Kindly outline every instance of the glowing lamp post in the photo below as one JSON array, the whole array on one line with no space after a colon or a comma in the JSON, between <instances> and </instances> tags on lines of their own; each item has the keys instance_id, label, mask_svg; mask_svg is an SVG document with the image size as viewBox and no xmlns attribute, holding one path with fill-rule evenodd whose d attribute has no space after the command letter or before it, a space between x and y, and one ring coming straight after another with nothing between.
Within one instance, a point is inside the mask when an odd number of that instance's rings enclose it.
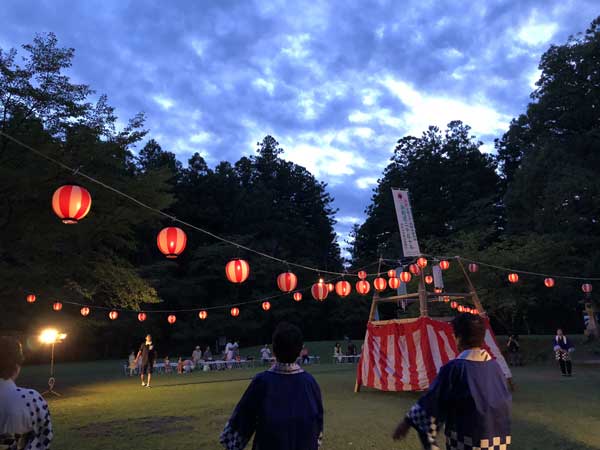
<instances>
[{"instance_id":1,"label":"glowing lamp post","mask_svg":"<svg viewBox=\"0 0 600 450\"><path fill-rule=\"evenodd\" d=\"M62 333L55 329L50 329L50 328L42 331L39 336L39 341L44 344L51 345L51 357L50 378L48 379L48 383L49 389L41 395L52 394L56 396L60 396L61 395L54 390L55 381L54 374L54 355L55 345L63 341L67 336L65 333Z\"/></svg>"}]
</instances>

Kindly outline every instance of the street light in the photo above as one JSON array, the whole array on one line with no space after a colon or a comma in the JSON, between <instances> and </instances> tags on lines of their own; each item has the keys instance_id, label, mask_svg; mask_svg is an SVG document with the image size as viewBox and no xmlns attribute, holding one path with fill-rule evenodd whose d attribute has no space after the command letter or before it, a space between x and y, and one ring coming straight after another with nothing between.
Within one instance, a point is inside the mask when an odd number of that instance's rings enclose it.
<instances>
[{"instance_id":1,"label":"street light","mask_svg":"<svg viewBox=\"0 0 600 450\"><path fill-rule=\"evenodd\" d=\"M42 331L39 336L39 340L41 343L51 345L51 358L50 377L48 381L49 389L41 395L52 394L56 396L60 396L61 395L54 390L55 381L54 374L54 350L55 344L62 342L67 336L65 333L62 333L55 329L49 328Z\"/></svg>"}]
</instances>

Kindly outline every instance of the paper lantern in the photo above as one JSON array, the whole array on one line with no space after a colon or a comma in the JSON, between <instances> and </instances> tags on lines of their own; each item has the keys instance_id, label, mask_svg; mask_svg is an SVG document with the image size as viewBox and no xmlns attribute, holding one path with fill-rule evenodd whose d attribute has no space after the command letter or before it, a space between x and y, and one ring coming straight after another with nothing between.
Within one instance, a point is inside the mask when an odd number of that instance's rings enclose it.
<instances>
[{"instance_id":1,"label":"paper lantern","mask_svg":"<svg viewBox=\"0 0 600 450\"><path fill-rule=\"evenodd\" d=\"M323 283L319 282L312 285L311 290L312 295L315 300L319 301L323 301L327 298L329 291L327 285Z\"/></svg>"},{"instance_id":2,"label":"paper lantern","mask_svg":"<svg viewBox=\"0 0 600 450\"><path fill-rule=\"evenodd\" d=\"M402 272L400 275L400 280L405 283L409 283L411 281L412 277L411 273L409 272Z\"/></svg>"},{"instance_id":3,"label":"paper lantern","mask_svg":"<svg viewBox=\"0 0 600 450\"><path fill-rule=\"evenodd\" d=\"M34 303L36 300L36 296L34 294L30 294L26 296L26 301L29 303Z\"/></svg>"},{"instance_id":4,"label":"paper lantern","mask_svg":"<svg viewBox=\"0 0 600 450\"><path fill-rule=\"evenodd\" d=\"M434 287L434 292L437 293L442 293L443 291L443 289L438 287L436 287L435 289Z\"/></svg>"},{"instance_id":5,"label":"paper lantern","mask_svg":"<svg viewBox=\"0 0 600 450\"><path fill-rule=\"evenodd\" d=\"M240 259L234 259L227 263L225 270L227 277L230 282L238 284L246 281L249 276L250 272L250 268L248 262L244 260Z\"/></svg>"},{"instance_id":6,"label":"paper lantern","mask_svg":"<svg viewBox=\"0 0 600 450\"><path fill-rule=\"evenodd\" d=\"M441 260L439 263L439 266L441 270L447 270L450 266L450 265L449 261L445 260Z\"/></svg>"},{"instance_id":7,"label":"paper lantern","mask_svg":"<svg viewBox=\"0 0 600 450\"><path fill-rule=\"evenodd\" d=\"M364 271L359 271L358 274L358 278L362 280L366 279L367 277L367 273Z\"/></svg>"},{"instance_id":8,"label":"paper lantern","mask_svg":"<svg viewBox=\"0 0 600 450\"><path fill-rule=\"evenodd\" d=\"M434 280L433 276L429 275L426 275L425 278L425 283L427 284L431 284L435 281Z\"/></svg>"},{"instance_id":9,"label":"paper lantern","mask_svg":"<svg viewBox=\"0 0 600 450\"><path fill-rule=\"evenodd\" d=\"M373 285L376 290L380 292L384 291L387 287L387 283L385 279L381 277L377 277L379 278L375 278L373 282Z\"/></svg>"},{"instance_id":10,"label":"paper lantern","mask_svg":"<svg viewBox=\"0 0 600 450\"><path fill-rule=\"evenodd\" d=\"M409 270L411 274L415 275L419 275L420 273L420 269L418 265L416 264L412 264L409 266Z\"/></svg>"},{"instance_id":11,"label":"paper lantern","mask_svg":"<svg viewBox=\"0 0 600 450\"><path fill-rule=\"evenodd\" d=\"M456 309L458 305L456 301L452 301L450 304L450 305L452 309Z\"/></svg>"},{"instance_id":12,"label":"paper lantern","mask_svg":"<svg viewBox=\"0 0 600 450\"><path fill-rule=\"evenodd\" d=\"M447 303L450 301L450 297L448 296L444 296L443 299L444 302Z\"/></svg>"},{"instance_id":13,"label":"paper lantern","mask_svg":"<svg viewBox=\"0 0 600 450\"><path fill-rule=\"evenodd\" d=\"M144 322L147 318L147 314L143 312L139 312L141 313L138 313L137 318L139 322Z\"/></svg>"},{"instance_id":14,"label":"paper lantern","mask_svg":"<svg viewBox=\"0 0 600 450\"><path fill-rule=\"evenodd\" d=\"M471 312L472 314L476 315L480 314L479 313L478 309L472 309Z\"/></svg>"},{"instance_id":15,"label":"paper lantern","mask_svg":"<svg viewBox=\"0 0 600 450\"><path fill-rule=\"evenodd\" d=\"M546 287L550 288L554 287L555 283L555 280L552 278L545 278L544 283Z\"/></svg>"},{"instance_id":16,"label":"paper lantern","mask_svg":"<svg viewBox=\"0 0 600 450\"><path fill-rule=\"evenodd\" d=\"M581 288L584 293L591 293L592 291L592 284L586 283L584 284L582 284Z\"/></svg>"},{"instance_id":17,"label":"paper lantern","mask_svg":"<svg viewBox=\"0 0 600 450\"><path fill-rule=\"evenodd\" d=\"M511 283L516 283L519 281L519 277L517 273L510 273L508 276L508 281Z\"/></svg>"},{"instance_id":18,"label":"paper lantern","mask_svg":"<svg viewBox=\"0 0 600 450\"><path fill-rule=\"evenodd\" d=\"M428 262L426 258L422 257L421 257L417 259L417 264L420 268L424 268L427 266Z\"/></svg>"},{"instance_id":19,"label":"paper lantern","mask_svg":"<svg viewBox=\"0 0 600 450\"><path fill-rule=\"evenodd\" d=\"M461 305L459 305L458 308L457 308L460 313L461 313L465 312L465 308Z\"/></svg>"},{"instance_id":20,"label":"paper lantern","mask_svg":"<svg viewBox=\"0 0 600 450\"><path fill-rule=\"evenodd\" d=\"M468 265L468 269L471 273L475 273L478 272L479 268L479 265L475 263L471 263Z\"/></svg>"},{"instance_id":21,"label":"paper lantern","mask_svg":"<svg viewBox=\"0 0 600 450\"><path fill-rule=\"evenodd\" d=\"M203 310L198 313L198 316L200 320L204 320L206 319L208 315L207 311Z\"/></svg>"},{"instance_id":22,"label":"paper lantern","mask_svg":"<svg viewBox=\"0 0 600 450\"><path fill-rule=\"evenodd\" d=\"M278 275L277 280L277 284L279 289L283 292L290 292L296 289L298 280L296 275L291 272L285 272Z\"/></svg>"},{"instance_id":23,"label":"paper lantern","mask_svg":"<svg viewBox=\"0 0 600 450\"><path fill-rule=\"evenodd\" d=\"M232 307L230 311L231 316L235 317L239 316L240 312L239 308L235 307Z\"/></svg>"},{"instance_id":24,"label":"paper lantern","mask_svg":"<svg viewBox=\"0 0 600 450\"><path fill-rule=\"evenodd\" d=\"M80 313L83 317L87 317L88 316L90 312L90 308L85 306L80 309Z\"/></svg>"},{"instance_id":25,"label":"paper lantern","mask_svg":"<svg viewBox=\"0 0 600 450\"><path fill-rule=\"evenodd\" d=\"M271 306L270 302L266 301L264 301L261 306L264 311L266 311L270 310Z\"/></svg>"},{"instance_id":26,"label":"paper lantern","mask_svg":"<svg viewBox=\"0 0 600 450\"><path fill-rule=\"evenodd\" d=\"M172 325L173 324L175 323L177 319L175 315L169 315L167 318L168 323Z\"/></svg>"},{"instance_id":27,"label":"paper lantern","mask_svg":"<svg viewBox=\"0 0 600 450\"><path fill-rule=\"evenodd\" d=\"M293 300L297 302L300 302L302 299L303 298L302 293L298 292L295 292L293 295Z\"/></svg>"},{"instance_id":28,"label":"paper lantern","mask_svg":"<svg viewBox=\"0 0 600 450\"><path fill-rule=\"evenodd\" d=\"M332 283L327 283L327 288L329 292L333 292L335 289L335 285Z\"/></svg>"},{"instance_id":29,"label":"paper lantern","mask_svg":"<svg viewBox=\"0 0 600 450\"><path fill-rule=\"evenodd\" d=\"M53 309L54 311L58 311L62 310L63 306L63 304L62 303L57 301L53 303Z\"/></svg>"},{"instance_id":30,"label":"paper lantern","mask_svg":"<svg viewBox=\"0 0 600 450\"><path fill-rule=\"evenodd\" d=\"M184 251L187 241L187 237L184 231L177 227L166 227L161 230L157 236L157 245L160 251L169 259L175 259Z\"/></svg>"},{"instance_id":31,"label":"paper lantern","mask_svg":"<svg viewBox=\"0 0 600 450\"><path fill-rule=\"evenodd\" d=\"M370 290L370 283L366 280L361 280L356 283L356 291L361 295L366 295Z\"/></svg>"},{"instance_id":32,"label":"paper lantern","mask_svg":"<svg viewBox=\"0 0 600 450\"><path fill-rule=\"evenodd\" d=\"M343 298L347 296L351 293L351 285L348 281L344 280L337 282L335 288L337 295L338 295Z\"/></svg>"},{"instance_id":33,"label":"paper lantern","mask_svg":"<svg viewBox=\"0 0 600 450\"><path fill-rule=\"evenodd\" d=\"M389 278L388 283L389 287L392 289L396 289L398 288L400 284L400 280L398 278L394 277L393 278Z\"/></svg>"},{"instance_id":34,"label":"paper lantern","mask_svg":"<svg viewBox=\"0 0 600 450\"><path fill-rule=\"evenodd\" d=\"M59 188L54 192L52 200L52 207L56 215L66 224L76 224L88 214L91 206L91 197L88 191L82 187L74 185L66 185Z\"/></svg>"},{"instance_id":35,"label":"paper lantern","mask_svg":"<svg viewBox=\"0 0 600 450\"><path fill-rule=\"evenodd\" d=\"M117 311L115 310L113 310L109 312L109 316L110 320L115 320L117 319L119 315Z\"/></svg>"},{"instance_id":36,"label":"paper lantern","mask_svg":"<svg viewBox=\"0 0 600 450\"><path fill-rule=\"evenodd\" d=\"M396 277L396 273L395 269L391 269L387 271L388 278L394 278Z\"/></svg>"}]
</instances>

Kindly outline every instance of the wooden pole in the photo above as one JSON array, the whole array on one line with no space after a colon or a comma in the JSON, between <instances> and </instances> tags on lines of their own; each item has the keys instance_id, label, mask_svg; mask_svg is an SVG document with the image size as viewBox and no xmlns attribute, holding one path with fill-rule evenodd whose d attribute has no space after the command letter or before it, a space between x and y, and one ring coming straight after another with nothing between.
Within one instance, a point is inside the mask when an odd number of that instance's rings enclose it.
<instances>
[{"instance_id":1,"label":"wooden pole","mask_svg":"<svg viewBox=\"0 0 600 450\"><path fill-rule=\"evenodd\" d=\"M461 268L469 288L472 300L481 315L488 316L478 296L474 286L462 262L460 257L455 258Z\"/></svg>"},{"instance_id":2,"label":"wooden pole","mask_svg":"<svg viewBox=\"0 0 600 450\"><path fill-rule=\"evenodd\" d=\"M424 276L424 270L421 270L420 273L419 285L418 290L420 306L420 317L428 317L428 304L427 302L428 298L428 294L425 287Z\"/></svg>"}]
</instances>

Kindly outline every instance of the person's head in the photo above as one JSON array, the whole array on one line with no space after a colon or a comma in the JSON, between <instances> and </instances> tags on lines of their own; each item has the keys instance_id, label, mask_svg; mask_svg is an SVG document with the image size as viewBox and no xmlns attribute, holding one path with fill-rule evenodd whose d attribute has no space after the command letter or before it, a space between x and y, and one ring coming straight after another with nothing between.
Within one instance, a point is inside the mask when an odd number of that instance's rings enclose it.
<instances>
[{"instance_id":1,"label":"person's head","mask_svg":"<svg viewBox=\"0 0 600 450\"><path fill-rule=\"evenodd\" d=\"M146 342L150 342L152 341L152 337L149 333L145 338Z\"/></svg>"},{"instance_id":2,"label":"person's head","mask_svg":"<svg viewBox=\"0 0 600 450\"><path fill-rule=\"evenodd\" d=\"M200 350L200 346L196 346L195 348L196 350Z\"/></svg>"},{"instance_id":3,"label":"person's head","mask_svg":"<svg viewBox=\"0 0 600 450\"><path fill-rule=\"evenodd\" d=\"M560 327L556 332L558 336L563 336L563 331Z\"/></svg>"},{"instance_id":4,"label":"person's head","mask_svg":"<svg viewBox=\"0 0 600 450\"><path fill-rule=\"evenodd\" d=\"M0 353L0 378L6 380L10 379L15 380L18 376L24 360L21 343L17 339L10 337L0 337L0 348L3 350Z\"/></svg>"},{"instance_id":5,"label":"person's head","mask_svg":"<svg viewBox=\"0 0 600 450\"><path fill-rule=\"evenodd\" d=\"M273 352L277 360L282 363L294 363L299 355L303 342L303 338L301 330L296 326L283 321L277 327L272 337Z\"/></svg>"},{"instance_id":6,"label":"person's head","mask_svg":"<svg viewBox=\"0 0 600 450\"><path fill-rule=\"evenodd\" d=\"M484 319L477 315L468 313L464 313L455 317L452 323L454 334L456 338L458 347L460 351L472 348L481 347L484 342L486 330Z\"/></svg>"}]
</instances>

